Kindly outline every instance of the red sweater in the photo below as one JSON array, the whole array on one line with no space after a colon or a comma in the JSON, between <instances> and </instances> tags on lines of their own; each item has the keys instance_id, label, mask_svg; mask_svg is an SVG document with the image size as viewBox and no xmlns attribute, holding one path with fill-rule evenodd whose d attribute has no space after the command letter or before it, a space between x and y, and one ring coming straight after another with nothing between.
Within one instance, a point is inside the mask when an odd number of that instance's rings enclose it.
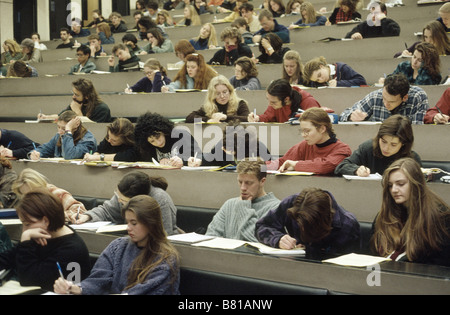
<instances>
[{"instance_id":1,"label":"red sweater","mask_svg":"<svg viewBox=\"0 0 450 315\"><path fill-rule=\"evenodd\" d=\"M283 106L282 108L274 110L272 106L268 106L266 110L263 114L259 116L259 122L276 122L283 123L287 121L291 118L292 111L290 106ZM305 110L309 108L316 107L322 107L314 98L310 93L304 91L297 87L292 87L301 94L302 100L300 104L299 103L299 108Z\"/></svg>"},{"instance_id":2,"label":"red sweater","mask_svg":"<svg viewBox=\"0 0 450 315\"><path fill-rule=\"evenodd\" d=\"M424 123L427 124L431 124L435 122L433 120L435 115L439 113L436 107L437 105L441 111L444 115L449 115L450 117L450 87L445 90L443 94L435 106L428 109L424 118Z\"/></svg>"},{"instance_id":3,"label":"red sweater","mask_svg":"<svg viewBox=\"0 0 450 315\"><path fill-rule=\"evenodd\" d=\"M288 150L284 156L277 160L266 162L268 170L278 170L281 165L287 160L298 161L295 167L295 171L313 172L321 175L333 173L336 166L342 162L347 157L351 156L351 150L349 146L338 139L336 142L322 147L315 145L308 145L306 141L303 141L297 144Z\"/></svg>"}]
</instances>

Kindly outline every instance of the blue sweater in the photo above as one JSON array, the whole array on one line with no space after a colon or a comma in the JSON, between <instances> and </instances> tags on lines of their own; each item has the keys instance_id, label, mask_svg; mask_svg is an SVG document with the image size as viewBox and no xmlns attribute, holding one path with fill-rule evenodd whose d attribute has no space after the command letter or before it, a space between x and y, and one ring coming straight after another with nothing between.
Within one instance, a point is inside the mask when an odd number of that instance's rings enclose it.
<instances>
[{"instance_id":1,"label":"blue sweater","mask_svg":"<svg viewBox=\"0 0 450 315\"><path fill-rule=\"evenodd\" d=\"M75 145L74 143L72 134L65 133L62 137L62 143L61 147L57 147L57 143L60 136L58 133L48 142L40 146L35 150L40 153L40 157L44 158L61 157L67 160L74 159L82 159L86 153L92 152L96 152L97 144L96 140L93 134L88 130L84 137Z\"/></svg>"},{"instance_id":2,"label":"blue sweater","mask_svg":"<svg viewBox=\"0 0 450 315\"><path fill-rule=\"evenodd\" d=\"M104 250L96 262L89 277L81 282L82 293L87 295L112 294L118 294L123 293L133 295L162 295L179 294L179 266L176 266L177 273L175 282L171 285L172 270L168 263L164 262L157 266L153 270L144 282L126 290L128 273L135 259L140 253L141 249L127 237L122 237L112 241L108 247Z\"/></svg>"},{"instance_id":3,"label":"blue sweater","mask_svg":"<svg viewBox=\"0 0 450 315\"><path fill-rule=\"evenodd\" d=\"M143 92L147 93L154 92L161 92L161 88L163 85L167 85L171 83L171 81L166 75L162 81L161 76L161 72L157 72L154 77L153 82L151 81L146 77L140 79L137 83L130 87L130 89L134 92Z\"/></svg>"}]
</instances>

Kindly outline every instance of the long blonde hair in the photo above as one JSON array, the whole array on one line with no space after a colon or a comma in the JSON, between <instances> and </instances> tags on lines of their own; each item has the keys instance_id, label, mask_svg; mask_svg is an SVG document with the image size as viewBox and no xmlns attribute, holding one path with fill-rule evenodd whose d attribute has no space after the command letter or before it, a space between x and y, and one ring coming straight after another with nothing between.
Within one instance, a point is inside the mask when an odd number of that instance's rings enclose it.
<instances>
[{"instance_id":1,"label":"long blonde hair","mask_svg":"<svg viewBox=\"0 0 450 315\"><path fill-rule=\"evenodd\" d=\"M306 24L315 23L316 23L317 17L321 15L315 11L314 6L309 2L305 2L301 4L300 8L300 12L302 16L302 23ZM306 16L303 16L302 11L306 11Z\"/></svg>"},{"instance_id":2,"label":"long blonde hair","mask_svg":"<svg viewBox=\"0 0 450 315\"><path fill-rule=\"evenodd\" d=\"M226 77L222 75L218 75L211 80L208 87L208 91L203 107L207 117L211 118L214 113L218 112L218 108L216 102L216 85L225 85L227 88L230 94L227 110L227 115L236 115L239 103L242 99L238 97L236 93L234 88Z\"/></svg>"},{"instance_id":3,"label":"long blonde hair","mask_svg":"<svg viewBox=\"0 0 450 315\"><path fill-rule=\"evenodd\" d=\"M12 189L15 194L20 197L22 196L21 189L26 184L30 189L41 188L46 188L49 182L47 178L42 174L30 168L24 168L12 185Z\"/></svg>"}]
</instances>

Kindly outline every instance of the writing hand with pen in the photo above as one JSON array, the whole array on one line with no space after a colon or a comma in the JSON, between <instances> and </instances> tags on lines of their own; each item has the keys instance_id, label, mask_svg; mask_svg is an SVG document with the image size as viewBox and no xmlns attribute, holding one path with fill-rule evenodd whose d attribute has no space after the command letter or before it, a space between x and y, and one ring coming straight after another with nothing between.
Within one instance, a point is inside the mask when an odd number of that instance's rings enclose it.
<instances>
[{"instance_id":1,"label":"writing hand with pen","mask_svg":"<svg viewBox=\"0 0 450 315\"><path fill-rule=\"evenodd\" d=\"M285 234L280 240L279 244L279 248L282 249L286 249L288 250L296 248L304 248L304 245L300 244L298 244L296 239L292 237L288 234Z\"/></svg>"},{"instance_id":2,"label":"writing hand with pen","mask_svg":"<svg viewBox=\"0 0 450 315\"><path fill-rule=\"evenodd\" d=\"M356 171L356 175L362 177L368 177L370 174L370 169L367 167L363 165L361 165Z\"/></svg>"}]
</instances>

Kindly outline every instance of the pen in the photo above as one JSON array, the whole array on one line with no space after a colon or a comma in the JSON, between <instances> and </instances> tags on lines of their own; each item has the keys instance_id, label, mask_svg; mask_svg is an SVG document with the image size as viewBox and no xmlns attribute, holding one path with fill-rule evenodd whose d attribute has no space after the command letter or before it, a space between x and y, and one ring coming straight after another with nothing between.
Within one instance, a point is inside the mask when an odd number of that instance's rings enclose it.
<instances>
[{"instance_id":1,"label":"pen","mask_svg":"<svg viewBox=\"0 0 450 315\"><path fill-rule=\"evenodd\" d=\"M36 150L36 146L34 142L33 143L34 150Z\"/></svg>"},{"instance_id":2,"label":"pen","mask_svg":"<svg viewBox=\"0 0 450 315\"><path fill-rule=\"evenodd\" d=\"M407 43L405 41L405 48L408 49Z\"/></svg>"},{"instance_id":3,"label":"pen","mask_svg":"<svg viewBox=\"0 0 450 315\"><path fill-rule=\"evenodd\" d=\"M287 235L289 235L289 233L286 226L284 226L284 229Z\"/></svg>"},{"instance_id":4,"label":"pen","mask_svg":"<svg viewBox=\"0 0 450 315\"><path fill-rule=\"evenodd\" d=\"M60 262L56 262L59 273L62 279L63 278L64 280L64 278L61 267L59 263Z\"/></svg>"},{"instance_id":5,"label":"pen","mask_svg":"<svg viewBox=\"0 0 450 315\"><path fill-rule=\"evenodd\" d=\"M9 148L12 143L12 142L11 140L7 146L8 150Z\"/></svg>"},{"instance_id":6,"label":"pen","mask_svg":"<svg viewBox=\"0 0 450 315\"><path fill-rule=\"evenodd\" d=\"M77 210L77 214L76 218L78 221L79 217L80 209L81 205L80 204Z\"/></svg>"},{"instance_id":7,"label":"pen","mask_svg":"<svg viewBox=\"0 0 450 315\"><path fill-rule=\"evenodd\" d=\"M442 111L440 109L436 104L435 106L440 114L443 115Z\"/></svg>"}]
</instances>

